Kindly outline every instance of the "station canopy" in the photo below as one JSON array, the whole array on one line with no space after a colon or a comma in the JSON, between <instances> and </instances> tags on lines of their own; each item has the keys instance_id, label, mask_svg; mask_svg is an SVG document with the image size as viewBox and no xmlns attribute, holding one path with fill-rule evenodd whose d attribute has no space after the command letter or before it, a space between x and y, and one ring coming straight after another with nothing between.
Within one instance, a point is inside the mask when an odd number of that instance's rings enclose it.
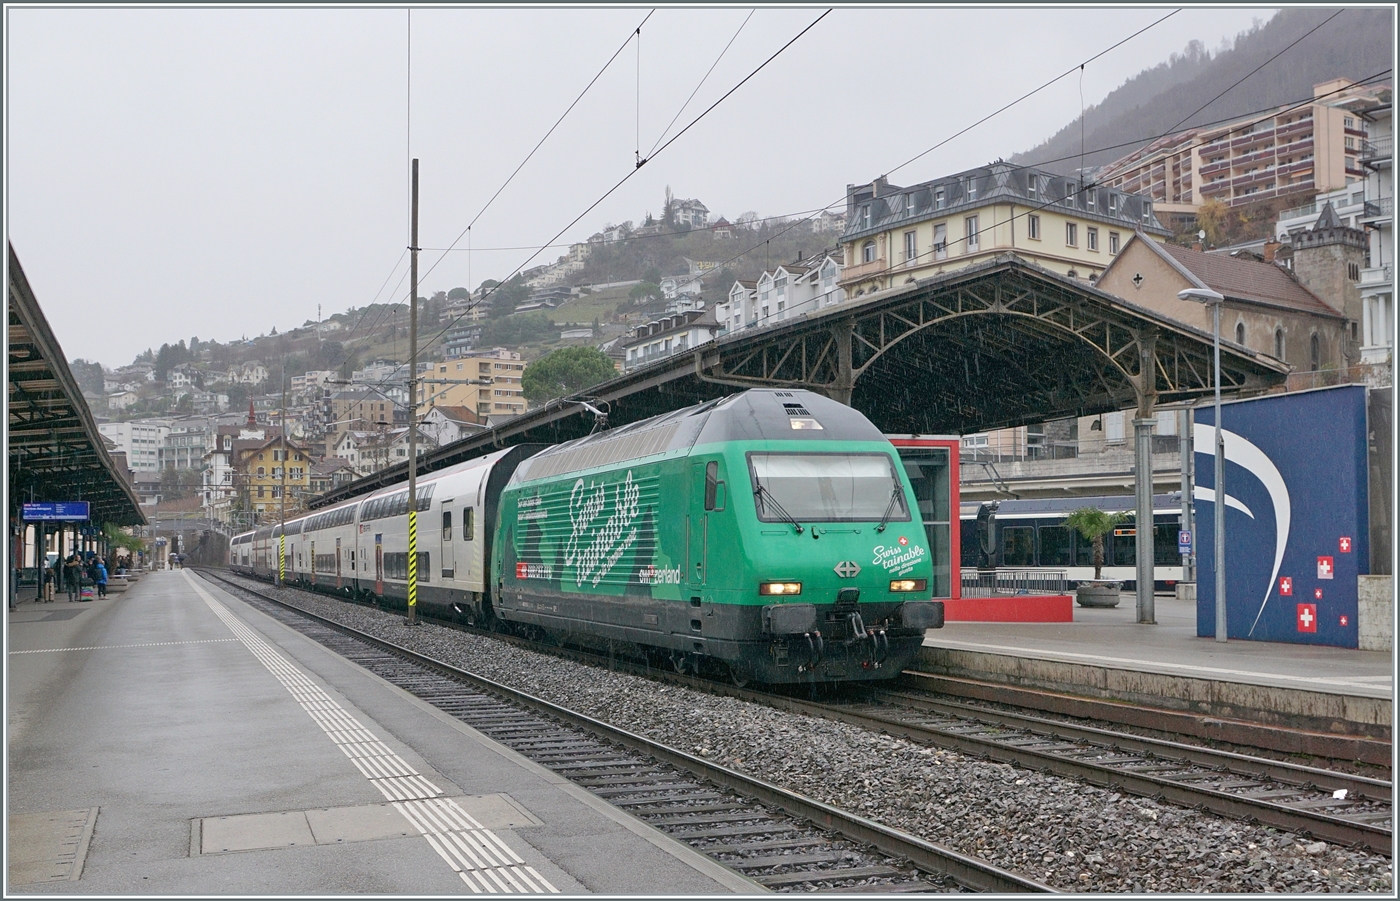
<instances>
[{"instance_id":1,"label":"station canopy","mask_svg":"<svg viewBox=\"0 0 1400 901\"><path fill-rule=\"evenodd\" d=\"M748 388L807 388L849 403L889 434L964 434L1134 408L1144 412L1166 403L1189 403L1213 394L1213 335L1031 263L1011 253L986 262L847 301L762 329L747 329L656 362L589 389L583 396L559 399L422 457L419 471L430 472L511 445L529 442L552 444L580 437L600 426L597 418L580 400L607 413L607 426L624 424ZM1290 369L1285 363L1222 339L1222 391L1231 396L1261 393L1283 383ZM406 478L406 464L400 464L327 494L316 506L332 503Z\"/></svg>"},{"instance_id":2,"label":"station canopy","mask_svg":"<svg viewBox=\"0 0 1400 901\"><path fill-rule=\"evenodd\" d=\"M91 519L95 524L134 525L146 523L133 488L116 468L89 408L18 261L12 245L8 249L8 473L11 516L18 515L21 503L35 501L89 501Z\"/></svg>"}]
</instances>

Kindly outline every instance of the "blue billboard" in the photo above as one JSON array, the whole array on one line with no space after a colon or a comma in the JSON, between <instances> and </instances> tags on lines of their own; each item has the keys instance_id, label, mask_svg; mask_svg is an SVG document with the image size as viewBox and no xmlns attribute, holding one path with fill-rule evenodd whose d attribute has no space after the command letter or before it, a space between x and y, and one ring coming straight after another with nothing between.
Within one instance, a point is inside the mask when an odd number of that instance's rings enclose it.
<instances>
[{"instance_id":1,"label":"blue billboard","mask_svg":"<svg viewBox=\"0 0 1400 901\"><path fill-rule=\"evenodd\" d=\"M1225 446L1225 550L1227 638L1357 647L1358 575L1369 573L1366 390L1363 386L1344 386L1230 402L1222 406ZM1207 407L1194 410L1193 442L1196 468L1197 635L1215 636L1215 450L1214 409Z\"/></svg>"},{"instance_id":2,"label":"blue billboard","mask_svg":"<svg viewBox=\"0 0 1400 901\"><path fill-rule=\"evenodd\" d=\"M24 503L22 507L22 519L26 521L85 521L89 519L89 501L74 501L72 502L48 502Z\"/></svg>"}]
</instances>

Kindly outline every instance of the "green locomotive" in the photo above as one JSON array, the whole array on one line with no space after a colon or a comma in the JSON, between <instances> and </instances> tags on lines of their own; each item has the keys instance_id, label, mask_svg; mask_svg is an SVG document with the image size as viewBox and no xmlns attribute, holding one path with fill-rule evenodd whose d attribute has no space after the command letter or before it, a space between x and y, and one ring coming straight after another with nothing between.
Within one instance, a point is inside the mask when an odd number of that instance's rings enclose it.
<instances>
[{"instance_id":1,"label":"green locomotive","mask_svg":"<svg viewBox=\"0 0 1400 901\"><path fill-rule=\"evenodd\" d=\"M922 523L911 515L911 487L895 449L861 413L812 392L756 389L549 448L521 462L501 494L493 553L495 615L584 643L637 646L662 652L683 672L722 662L739 682L751 679L772 683L892 678L913 661L927 629L943 626L943 604L931 599L932 562Z\"/></svg>"}]
</instances>

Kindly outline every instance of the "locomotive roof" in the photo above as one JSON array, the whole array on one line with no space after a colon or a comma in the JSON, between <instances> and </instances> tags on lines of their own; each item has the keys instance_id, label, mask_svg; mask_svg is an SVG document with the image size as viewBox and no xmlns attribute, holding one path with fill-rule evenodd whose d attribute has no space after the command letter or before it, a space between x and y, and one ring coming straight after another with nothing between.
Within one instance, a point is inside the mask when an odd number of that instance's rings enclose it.
<instances>
[{"instance_id":1,"label":"locomotive roof","mask_svg":"<svg viewBox=\"0 0 1400 901\"><path fill-rule=\"evenodd\" d=\"M884 436L858 411L808 390L753 389L599 433L550 448L522 462L512 479L513 483L552 477L586 469L650 457L703 444L738 441L783 440L811 441L832 440L884 440Z\"/></svg>"}]
</instances>

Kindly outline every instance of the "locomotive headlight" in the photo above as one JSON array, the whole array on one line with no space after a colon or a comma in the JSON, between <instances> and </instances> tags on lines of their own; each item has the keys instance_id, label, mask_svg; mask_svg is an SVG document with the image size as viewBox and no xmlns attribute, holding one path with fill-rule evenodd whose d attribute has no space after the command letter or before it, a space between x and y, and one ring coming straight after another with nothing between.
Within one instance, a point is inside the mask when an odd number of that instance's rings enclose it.
<instances>
[{"instance_id":1,"label":"locomotive headlight","mask_svg":"<svg viewBox=\"0 0 1400 901\"><path fill-rule=\"evenodd\" d=\"M927 586L927 579L903 579L901 580L892 580L888 589L892 592L920 592L926 590Z\"/></svg>"},{"instance_id":2,"label":"locomotive headlight","mask_svg":"<svg viewBox=\"0 0 1400 901\"><path fill-rule=\"evenodd\" d=\"M798 582L762 582L759 587L759 594L763 596L788 596L801 594L802 584Z\"/></svg>"}]
</instances>

